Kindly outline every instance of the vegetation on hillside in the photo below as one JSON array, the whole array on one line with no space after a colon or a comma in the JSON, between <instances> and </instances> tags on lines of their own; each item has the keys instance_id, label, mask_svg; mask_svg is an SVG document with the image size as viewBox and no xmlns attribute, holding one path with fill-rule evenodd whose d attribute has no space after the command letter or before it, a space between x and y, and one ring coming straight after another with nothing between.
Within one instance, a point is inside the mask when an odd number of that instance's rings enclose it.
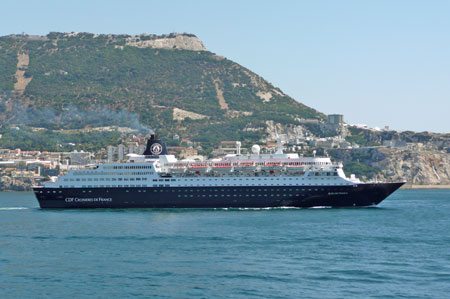
<instances>
[{"instance_id":1,"label":"vegetation on hillside","mask_svg":"<svg viewBox=\"0 0 450 299\"><path fill-rule=\"evenodd\" d=\"M84 132L68 133L56 132L52 130L45 130L35 131L28 127L22 126L20 127L4 127L0 128L0 133L2 137L0 140L0 148L14 149L19 148L23 150L30 150L47 151L60 152L77 150L92 151L96 151L109 145L116 145L121 141L121 135L118 131L102 132Z\"/></svg>"},{"instance_id":2,"label":"vegetation on hillside","mask_svg":"<svg viewBox=\"0 0 450 299\"><path fill-rule=\"evenodd\" d=\"M81 126L116 125L115 120L101 121L102 112L107 110L116 113L122 111L136 115L135 120L163 135L177 134L195 140L209 143L228 139L257 140L262 137L261 132L243 132L248 125L264 128L266 119L284 123L295 123L295 118L323 118L323 115L283 94L268 82L238 64L207 51L199 51L141 48L126 45L126 35L96 35L85 33L74 35L59 33L50 33L46 37L30 38L19 36L0 37L0 121L30 125L52 129ZM29 54L29 64L26 68L25 77L32 78L23 95L13 94L18 52ZM99 114L99 121L79 119L78 123L65 121L71 108ZM186 119L182 121L173 119L173 107L207 116L207 119L199 120ZM219 104L217 88L222 92L229 110L241 112L232 118ZM266 103L258 96L257 92L271 92L272 98ZM153 35L142 35L142 40L159 38ZM51 111L51 117L41 111ZM24 113L33 117L24 118ZM170 38L177 35L166 35Z\"/></svg>"}]
</instances>

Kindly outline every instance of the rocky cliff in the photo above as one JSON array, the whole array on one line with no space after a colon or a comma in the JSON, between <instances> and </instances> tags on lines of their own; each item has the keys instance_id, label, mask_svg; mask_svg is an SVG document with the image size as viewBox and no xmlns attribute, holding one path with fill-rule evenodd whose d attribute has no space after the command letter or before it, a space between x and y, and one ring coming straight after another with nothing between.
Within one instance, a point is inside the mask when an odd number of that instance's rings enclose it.
<instances>
[{"instance_id":1,"label":"rocky cliff","mask_svg":"<svg viewBox=\"0 0 450 299\"><path fill-rule=\"evenodd\" d=\"M406 180L410 184L429 185L439 184L446 185L450 185L450 154L445 151L431 149L372 147L374 148L343 149L337 149L329 150L330 154L337 160L343 161L345 166L355 162L370 166L376 170L371 178L372 179L376 178L381 180L396 181Z\"/></svg>"}]
</instances>

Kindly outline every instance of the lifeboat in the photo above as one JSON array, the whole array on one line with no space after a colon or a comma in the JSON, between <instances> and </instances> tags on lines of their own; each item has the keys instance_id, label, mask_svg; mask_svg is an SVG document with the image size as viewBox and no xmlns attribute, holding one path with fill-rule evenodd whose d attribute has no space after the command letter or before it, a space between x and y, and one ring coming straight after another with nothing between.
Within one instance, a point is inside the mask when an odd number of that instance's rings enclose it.
<instances>
[{"instance_id":1,"label":"lifeboat","mask_svg":"<svg viewBox=\"0 0 450 299\"><path fill-rule=\"evenodd\" d=\"M206 173L208 170L208 163L206 162L192 162L188 164L188 169L190 172L194 172L199 174L200 173Z\"/></svg>"},{"instance_id":2,"label":"lifeboat","mask_svg":"<svg viewBox=\"0 0 450 299\"><path fill-rule=\"evenodd\" d=\"M233 165L234 171L254 171L256 168L255 162L234 162Z\"/></svg>"},{"instance_id":3,"label":"lifeboat","mask_svg":"<svg viewBox=\"0 0 450 299\"><path fill-rule=\"evenodd\" d=\"M212 165L212 170L216 172L231 172L232 170L232 163L230 162L223 161L219 161L217 162L213 162Z\"/></svg>"},{"instance_id":4,"label":"lifeboat","mask_svg":"<svg viewBox=\"0 0 450 299\"><path fill-rule=\"evenodd\" d=\"M185 173L187 168L187 167L186 163L172 163L169 167L169 172L172 173Z\"/></svg>"},{"instance_id":5,"label":"lifeboat","mask_svg":"<svg viewBox=\"0 0 450 299\"><path fill-rule=\"evenodd\" d=\"M304 166L302 162L298 161L291 161L283 163L285 168L287 172L297 172L302 171L304 170Z\"/></svg>"},{"instance_id":6,"label":"lifeboat","mask_svg":"<svg viewBox=\"0 0 450 299\"><path fill-rule=\"evenodd\" d=\"M270 173L277 172L281 171L283 167L282 163L278 161L273 161L275 162L269 161L271 162L265 162L264 165L261 166L261 170L263 171L270 172Z\"/></svg>"}]
</instances>

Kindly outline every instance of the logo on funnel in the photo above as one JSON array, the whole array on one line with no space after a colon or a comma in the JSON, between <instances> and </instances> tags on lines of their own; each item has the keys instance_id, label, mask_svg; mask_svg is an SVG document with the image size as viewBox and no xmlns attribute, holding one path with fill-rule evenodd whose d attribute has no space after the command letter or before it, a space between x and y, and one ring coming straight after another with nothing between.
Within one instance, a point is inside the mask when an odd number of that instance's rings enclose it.
<instances>
[{"instance_id":1,"label":"logo on funnel","mask_svg":"<svg viewBox=\"0 0 450 299\"><path fill-rule=\"evenodd\" d=\"M150 149L152 154L154 155L158 155L162 152L163 148L161 144L157 143L153 143L155 144L152 144Z\"/></svg>"}]
</instances>

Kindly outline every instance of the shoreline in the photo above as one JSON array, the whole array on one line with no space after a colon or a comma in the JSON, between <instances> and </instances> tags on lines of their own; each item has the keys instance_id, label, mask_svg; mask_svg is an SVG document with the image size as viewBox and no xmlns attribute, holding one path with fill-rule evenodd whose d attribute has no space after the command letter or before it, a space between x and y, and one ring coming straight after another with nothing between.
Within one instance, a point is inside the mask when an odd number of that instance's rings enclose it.
<instances>
[{"instance_id":1,"label":"shoreline","mask_svg":"<svg viewBox=\"0 0 450 299\"><path fill-rule=\"evenodd\" d=\"M415 189L450 189L450 185L420 185L408 184L404 184L400 189L410 190Z\"/></svg>"}]
</instances>

